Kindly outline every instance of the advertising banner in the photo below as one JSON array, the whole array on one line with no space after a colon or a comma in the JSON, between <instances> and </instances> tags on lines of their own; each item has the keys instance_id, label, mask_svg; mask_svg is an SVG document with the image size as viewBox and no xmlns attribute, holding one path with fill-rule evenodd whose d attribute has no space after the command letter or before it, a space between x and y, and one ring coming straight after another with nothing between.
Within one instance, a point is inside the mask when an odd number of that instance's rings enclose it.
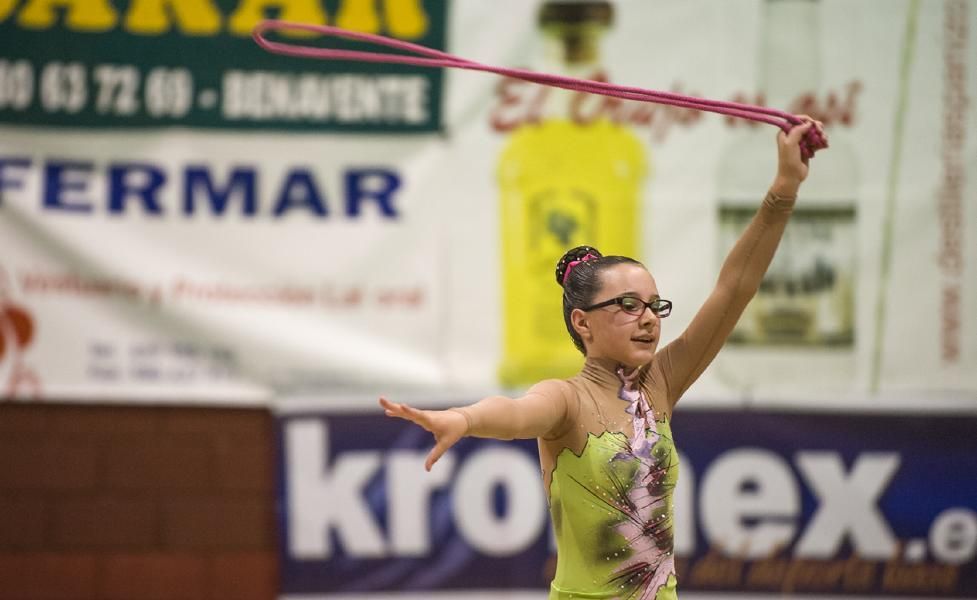
<instances>
[{"instance_id":1,"label":"advertising banner","mask_svg":"<svg viewBox=\"0 0 977 600\"><path fill-rule=\"evenodd\" d=\"M680 411L672 423L680 458L680 477L675 493L675 549L680 593L747 593L758 595L925 597L974 597L977 593L977 463L973 439L977 418L973 414L938 417L864 413L844 415L796 412ZM465 438L426 473L423 464L433 438L419 427L375 414L320 413L285 414L278 420L281 445L282 590L284 598L309 599L332 594L451 592L453 598L474 590L535 590L543 597L556 566L547 507L534 440L503 442Z\"/></svg>"},{"instance_id":2,"label":"advertising banner","mask_svg":"<svg viewBox=\"0 0 977 600\"><path fill-rule=\"evenodd\" d=\"M800 405L828 397L845 406L909 403L922 391L933 405L972 403L977 387L976 291L975 195L977 10L965 0L610 2L378 0L23 0L0 3L0 383L4 397L270 403L279 399L391 390L473 396L574 374L582 363L565 330L553 270L563 251L580 243L642 259L675 309L663 326L663 343L680 334L708 295L725 254L763 197L776 172L775 128L697 111L584 95L479 73L289 58L262 52L247 35L262 18L277 17L389 35L485 62L780 108L824 121L831 146L817 155L769 275L716 362L695 385L694 394L722 402L750 399ZM282 32L278 41L365 49L365 45Z\"/></svg>"},{"instance_id":3,"label":"advertising banner","mask_svg":"<svg viewBox=\"0 0 977 600\"><path fill-rule=\"evenodd\" d=\"M2 42L0 122L28 125L92 129L182 127L199 128L332 131L394 133L437 131L441 126L442 71L359 63L332 65L294 62L288 65L258 48L251 39L251 30L270 14L289 21L330 24L351 30L382 34L445 50L446 3L435 0L406 0L377 3L352 0L272 2L259 0L149 1L85 0L69 2L5 2L0 11ZM338 48L364 49L341 39ZM292 31L291 40L308 40Z\"/></svg>"}]
</instances>

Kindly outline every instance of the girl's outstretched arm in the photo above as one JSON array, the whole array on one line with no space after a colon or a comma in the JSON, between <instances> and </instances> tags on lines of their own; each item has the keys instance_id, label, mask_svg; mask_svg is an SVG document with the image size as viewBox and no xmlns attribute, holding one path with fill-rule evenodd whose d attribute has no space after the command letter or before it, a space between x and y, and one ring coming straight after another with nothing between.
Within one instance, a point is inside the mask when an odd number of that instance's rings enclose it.
<instances>
[{"instance_id":1,"label":"girl's outstretched arm","mask_svg":"<svg viewBox=\"0 0 977 600\"><path fill-rule=\"evenodd\" d=\"M469 436L508 440L542 437L557 437L566 431L570 418L570 388L564 380L546 380L535 385L523 396L519 398L496 396L487 397L469 406L444 410L421 410L402 403L395 403L383 398L378 399L387 416L396 417L411 421L433 434L435 438L435 445L427 457L425 468L429 471L435 462L462 437Z\"/></svg>"}]
</instances>

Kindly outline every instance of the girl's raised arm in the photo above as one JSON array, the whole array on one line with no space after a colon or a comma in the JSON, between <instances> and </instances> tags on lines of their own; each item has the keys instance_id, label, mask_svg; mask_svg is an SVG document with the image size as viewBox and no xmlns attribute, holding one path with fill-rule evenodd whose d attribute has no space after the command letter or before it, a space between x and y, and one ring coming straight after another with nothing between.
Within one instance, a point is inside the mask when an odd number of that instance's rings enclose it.
<instances>
[{"instance_id":1,"label":"girl's raised arm","mask_svg":"<svg viewBox=\"0 0 977 600\"><path fill-rule=\"evenodd\" d=\"M778 172L770 189L752 220L729 253L722 266L716 286L687 328L679 337L659 351L655 365L668 383L670 405L674 405L681 396L713 360L730 334L746 306L756 293L778 246L792 210L798 189L808 173L807 160L802 158L799 145L802 136L812 127L821 127L820 123L804 116L807 121L791 130L788 135L778 131Z\"/></svg>"}]
</instances>

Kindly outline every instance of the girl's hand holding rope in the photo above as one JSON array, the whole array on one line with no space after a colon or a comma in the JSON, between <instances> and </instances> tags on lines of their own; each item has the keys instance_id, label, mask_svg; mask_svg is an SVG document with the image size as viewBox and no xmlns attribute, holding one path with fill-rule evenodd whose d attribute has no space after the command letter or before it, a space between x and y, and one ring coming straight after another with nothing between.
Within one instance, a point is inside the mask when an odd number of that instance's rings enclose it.
<instances>
[{"instance_id":1,"label":"girl's hand holding rope","mask_svg":"<svg viewBox=\"0 0 977 600\"><path fill-rule=\"evenodd\" d=\"M796 197L800 184L807 178L809 171L809 158L802 153L801 141L812 127L823 137L823 124L807 115L798 115L804 122L793 127L788 134L779 130L777 134L778 156L778 165L777 174L771 189L774 194L783 197Z\"/></svg>"}]
</instances>

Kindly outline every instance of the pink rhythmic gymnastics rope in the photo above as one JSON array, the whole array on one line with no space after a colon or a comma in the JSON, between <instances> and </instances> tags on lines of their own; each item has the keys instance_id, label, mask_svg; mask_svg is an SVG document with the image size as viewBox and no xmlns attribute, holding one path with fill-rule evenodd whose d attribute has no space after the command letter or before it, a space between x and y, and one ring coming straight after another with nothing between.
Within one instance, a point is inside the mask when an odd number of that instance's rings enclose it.
<instances>
[{"instance_id":1,"label":"pink rhythmic gymnastics rope","mask_svg":"<svg viewBox=\"0 0 977 600\"><path fill-rule=\"evenodd\" d=\"M251 35L258 45L269 52L288 56L332 60L344 60L435 67L445 67L488 72L550 86L631 100L664 104L728 115L774 125L787 132L804 121L798 117L780 110L740 103L712 100L685 95L561 76L521 69L498 67L483 64L420 45L391 38L334 27L276 20L265 20L256 26ZM413 53L420 56L319 48L269 41L264 36L265 31L281 29L302 30L330 36L371 43ZM802 157L810 159L818 149L827 148L827 139L815 128L811 128L800 141Z\"/></svg>"}]
</instances>

